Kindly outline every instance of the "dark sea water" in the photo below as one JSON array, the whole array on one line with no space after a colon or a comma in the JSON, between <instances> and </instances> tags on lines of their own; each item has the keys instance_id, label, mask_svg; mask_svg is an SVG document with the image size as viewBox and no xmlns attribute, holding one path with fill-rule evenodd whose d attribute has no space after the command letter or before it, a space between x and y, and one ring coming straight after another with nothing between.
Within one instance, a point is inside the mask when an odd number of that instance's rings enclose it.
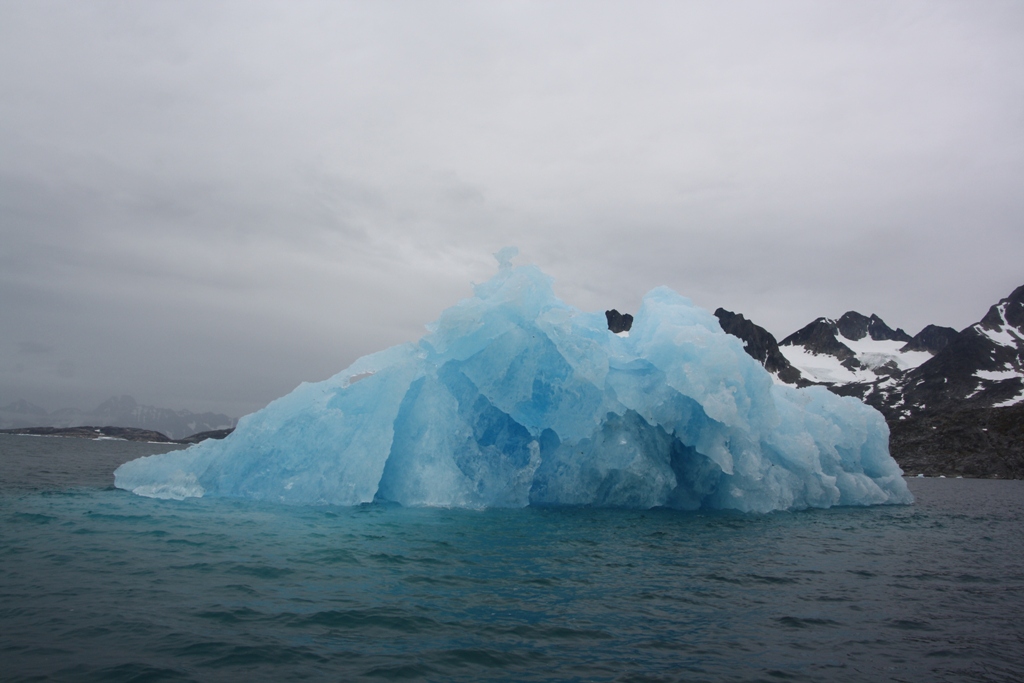
<instances>
[{"instance_id":1,"label":"dark sea water","mask_svg":"<svg viewBox=\"0 0 1024 683\"><path fill-rule=\"evenodd\" d=\"M905 507L848 508L766 515L575 509L538 509L474 511L366 506L354 508L290 507L229 500L159 501L113 489L111 471L121 461L168 448L157 445L0 435L0 680L136 681L423 680L438 681L1024 681L1024 481L910 479L918 504Z\"/></svg>"}]
</instances>

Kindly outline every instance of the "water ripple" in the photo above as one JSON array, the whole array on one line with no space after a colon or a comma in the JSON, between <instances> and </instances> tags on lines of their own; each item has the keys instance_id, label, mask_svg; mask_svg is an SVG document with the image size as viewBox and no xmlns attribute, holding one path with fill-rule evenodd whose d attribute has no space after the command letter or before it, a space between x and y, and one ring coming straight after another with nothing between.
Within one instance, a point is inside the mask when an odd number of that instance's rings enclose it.
<instances>
[{"instance_id":1,"label":"water ripple","mask_svg":"<svg viewBox=\"0 0 1024 683\"><path fill-rule=\"evenodd\" d=\"M144 681L415 680L474 681L1024 681L1024 566L1024 482L911 480L918 503L912 507L825 510L767 515L566 509L468 511L368 506L353 508L297 508L230 500L155 501L108 488L103 485L59 489L14 485L0 491L0 679L9 680Z\"/></svg>"}]
</instances>

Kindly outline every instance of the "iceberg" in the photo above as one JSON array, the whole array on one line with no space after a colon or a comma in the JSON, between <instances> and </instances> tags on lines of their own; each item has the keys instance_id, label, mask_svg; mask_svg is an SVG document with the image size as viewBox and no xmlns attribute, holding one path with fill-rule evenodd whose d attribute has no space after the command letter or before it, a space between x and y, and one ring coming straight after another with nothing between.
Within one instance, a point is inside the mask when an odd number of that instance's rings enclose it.
<instances>
[{"instance_id":1,"label":"iceberg","mask_svg":"<svg viewBox=\"0 0 1024 683\"><path fill-rule=\"evenodd\" d=\"M145 496L179 499L200 496L231 496L298 504L355 505L374 502L472 508L553 505L732 510L762 512L842 505L903 504L913 502L900 469L888 452L888 429L881 415L855 398L836 396L821 386L798 389L776 383L758 362L746 354L740 340L724 333L715 317L665 286L647 293L628 333L612 334L603 312L586 313L556 298L550 278L534 265L512 266L513 250L498 251L499 271L490 281L474 286L474 296L446 309L421 340L365 356L329 380L305 384L241 420L230 437L124 463L115 472L115 486Z\"/></svg>"}]
</instances>

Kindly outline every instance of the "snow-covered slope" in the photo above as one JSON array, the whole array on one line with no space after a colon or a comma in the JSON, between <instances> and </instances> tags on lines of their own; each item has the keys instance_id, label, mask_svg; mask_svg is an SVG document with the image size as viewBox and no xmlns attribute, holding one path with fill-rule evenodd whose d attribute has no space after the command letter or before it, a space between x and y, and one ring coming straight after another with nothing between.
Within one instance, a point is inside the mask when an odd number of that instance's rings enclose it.
<instances>
[{"instance_id":1,"label":"snow-covered slope","mask_svg":"<svg viewBox=\"0 0 1024 683\"><path fill-rule=\"evenodd\" d=\"M858 340L849 339L838 333L835 339L852 352L852 356L842 360L836 355L824 352L818 353L803 345L792 344L779 346L780 351L790 363L800 371L803 377L814 383L840 385L854 383L874 382L881 376L891 376L896 371L903 372L919 366L934 356L926 351L905 351L906 342L890 340L875 340L868 337Z\"/></svg>"},{"instance_id":2,"label":"snow-covered slope","mask_svg":"<svg viewBox=\"0 0 1024 683\"><path fill-rule=\"evenodd\" d=\"M901 329L892 329L876 315L866 316L851 310L837 320L819 318L786 338L779 344L779 349L791 365L798 369L806 382L837 386L874 383L881 379L897 376L930 360L932 354Z\"/></svg>"}]
</instances>

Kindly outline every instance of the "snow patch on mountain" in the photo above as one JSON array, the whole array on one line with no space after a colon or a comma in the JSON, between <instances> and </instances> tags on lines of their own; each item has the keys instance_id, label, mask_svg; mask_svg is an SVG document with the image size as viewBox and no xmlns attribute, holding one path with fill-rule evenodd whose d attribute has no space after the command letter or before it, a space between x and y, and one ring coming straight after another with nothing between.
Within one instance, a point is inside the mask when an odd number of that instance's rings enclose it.
<instances>
[{"instance_id":1,"label":"snow patch on mountain","mask_svg":"<svg viewBox=\"0 0 1024 683\"><path fill-rule=\"evenodd\" d=\"M806 380L816 383L842 385L854 383L871 383L879 379L879 374L887 374L885 369L903 372L918 367L933 357L931 353L924 351L903 351L906 343L900 340L876 340L866 336L856 340L837 334L834 339L854 353L852 358L842 359L835 355L827 353L817 353L804 346L795 344L783 345L778 348L792 366L798 369Z\"/></svg>"},{"instance_id":2,"label":"snow patch on mountain","mask_svg":"<svg viewBox=\"0 0 1024 683\"><path fill-rule=\"evenodd\" d=\"M979 323L972 326L997 345L1016 349L1024 340L1014 334L1011 327L1007 326L1000 326L995 329L988 328Z\"/></svg>"},{"instance_id":3,"label":"snow patch on mountain","mask_svg":"<svg viewBox=\"0 0 1024 683\"><path fill-rule=\"evenodd\" d=\"M1020 375L1017 371L1010 369L1012 370L990 371L979 370L975 374L975 376L981 379L993 381L1000 381L1019 377Z\"/></svg>"},{"instance_id":4,"label":"snow patch on mountain","mask_svg":"<svg viewBox=\"0 0 1024 683\"><path fill-rule=\"evenodd\" d=\"M875 379L875 375L868 369L851 369L843 364L838 357L828 354L818 354L808 350L801 346L781 346L780 350L792 366L798 369L803 377L814 383L827 384L845 384L853 382L865 382Z\"/></svg>"},{"instance_id":5,"label":"snow patch on mountain","mask_svg":"<svg viewBox=\"0 0 1024 683\"><path fill-rule=\"evenodd\" d=\"M859 340L852 340L840 335L839 340L853 351L861 365L869 369L880 368L889 363L893 363L901 370L906 370L917 367L932 358L932 354L925 351L904 351L900 350L906 345L903 341L885 340L876 340L865 337Z\"/></svg>"}]
</instances>

